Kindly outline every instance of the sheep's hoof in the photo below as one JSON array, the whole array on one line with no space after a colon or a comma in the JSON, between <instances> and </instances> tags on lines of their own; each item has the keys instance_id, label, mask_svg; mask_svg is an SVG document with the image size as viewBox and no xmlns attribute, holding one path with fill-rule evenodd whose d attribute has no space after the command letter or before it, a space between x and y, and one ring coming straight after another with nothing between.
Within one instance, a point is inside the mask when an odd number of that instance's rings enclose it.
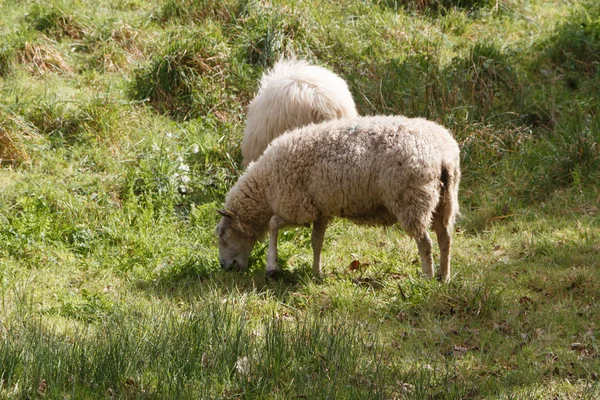
<instances>
[{"instance_id":1,"label":"sheep's hoof","mask_svg":"<svg viewBox=\"0 0 600 400\"><path fill-rule=\"evenodd\" d=\"M280 271L276 269L277 270L267 270L266 273L266 278L269 279L273 279L273 280L277 279L281 277L281 275Z\"/></svg>"}]
</instances>

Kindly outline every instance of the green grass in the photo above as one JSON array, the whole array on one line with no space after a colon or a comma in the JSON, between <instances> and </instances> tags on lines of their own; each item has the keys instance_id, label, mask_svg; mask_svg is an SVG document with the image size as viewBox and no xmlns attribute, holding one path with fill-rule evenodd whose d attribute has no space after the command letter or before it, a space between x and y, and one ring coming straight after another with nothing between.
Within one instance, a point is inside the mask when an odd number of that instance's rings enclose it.
<instances>
[{"instance_id":1,"label":"green grass","mask_svg":"<svg viewBox=\"0 0 600 400\"><path fill-rule=\"evenodd\" d=\"M237 0L218 1L4 1L0 10L0 398L234 398L531 399L600 397L600 221L597 214L600 194L600 7L593 1L504 0L500 1L451 0L306 2ZM269 282L264 277L266 242L255 246L248 273L220 272L214 230L225 194L242 173L240 148L245 108L254 95L262 72L281 56L294 54L331 68L347 80L361 114L401 114L427 117L451 128L461 146L463 176L460 197L462 215L455 236L451 284L444 285L421 278L416 245L398 229L363 228L338 219L327 230L323 258L325 275L321 283L311 279L310 229L289 229L279 235L283 279Z\"/></svg>"}]
</instances>

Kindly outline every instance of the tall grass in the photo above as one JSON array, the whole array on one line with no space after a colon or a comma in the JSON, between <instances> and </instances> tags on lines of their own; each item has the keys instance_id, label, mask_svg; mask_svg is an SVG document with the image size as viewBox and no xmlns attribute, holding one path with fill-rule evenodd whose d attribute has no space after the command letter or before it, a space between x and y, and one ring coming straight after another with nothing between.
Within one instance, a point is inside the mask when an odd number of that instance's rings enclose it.
<instances>
[{"instance_id":1,"label":"tall grass","mask_svg":"<svg viewBox=\"0 0 600 400\"><path fill-rule=\"evenodd\" d=\"M273 395L283 398L289 395L366 398L383 396L381 381L384 372L377 367L380 350L374 348L367 353L363 351L364 343L372 340L359 331L358 324L349 325L344 322L307 316L301 319L265 315L264 322L254 321L250 327L245 313L235 299L206 296L196 299L183 313L163 307L136 315L115 314L86 329L76 328L64 331L42 324L36 317L32 320L5 320L0 357L3 366L2 391L4 395L19 397L40 396L55 398L62 396L103 398L118 397L204 398L248 396L257 398Z\"/></svg>"}]
</instances>

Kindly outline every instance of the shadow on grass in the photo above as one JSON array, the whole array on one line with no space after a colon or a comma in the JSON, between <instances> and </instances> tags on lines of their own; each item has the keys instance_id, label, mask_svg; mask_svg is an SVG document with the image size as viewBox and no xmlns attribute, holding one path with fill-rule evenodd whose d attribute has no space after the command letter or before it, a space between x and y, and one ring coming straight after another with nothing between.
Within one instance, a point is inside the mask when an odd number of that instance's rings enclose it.
<instances>
[{"instance_id":1,"label":"shadow on grass","mask_svg":"<svg viewBox=\"0 0 600 400\"><path fill-rule=\"evenodd\" d=\"M199 293L216 290L223 293L240 295L252 293L260 295L268 294L283 302L291 292L297 291L302 287L308 285L313 279L311 269L307 266L291 269L286 267L284 262L276 279L267 277L263 265L251 265L247 271L222 271L215 260L211 262L201 258L192 257L176 265L167 267L162 271L157 271L150 278L140 280L136 285L138 289L159 297L174 297L193 300L198 297Z\"/></svg>"}]
</instances>

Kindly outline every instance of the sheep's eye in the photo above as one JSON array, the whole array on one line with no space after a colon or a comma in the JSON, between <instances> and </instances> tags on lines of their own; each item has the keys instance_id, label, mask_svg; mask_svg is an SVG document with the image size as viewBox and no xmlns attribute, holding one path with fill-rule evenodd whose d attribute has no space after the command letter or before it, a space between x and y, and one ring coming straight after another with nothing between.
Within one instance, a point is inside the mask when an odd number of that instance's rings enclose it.
<instances>
[{"instance_id":1,"label":"sheep's eye","mask_svg":"<svg viewBox=\"0 0 600 400\"><path fill-rule=\"evenodd\" d=\"M219 238L223 245L227 245L227 241L225 239L225 233L223 232L219 234Z\"/></svg>"}]
</instances>

